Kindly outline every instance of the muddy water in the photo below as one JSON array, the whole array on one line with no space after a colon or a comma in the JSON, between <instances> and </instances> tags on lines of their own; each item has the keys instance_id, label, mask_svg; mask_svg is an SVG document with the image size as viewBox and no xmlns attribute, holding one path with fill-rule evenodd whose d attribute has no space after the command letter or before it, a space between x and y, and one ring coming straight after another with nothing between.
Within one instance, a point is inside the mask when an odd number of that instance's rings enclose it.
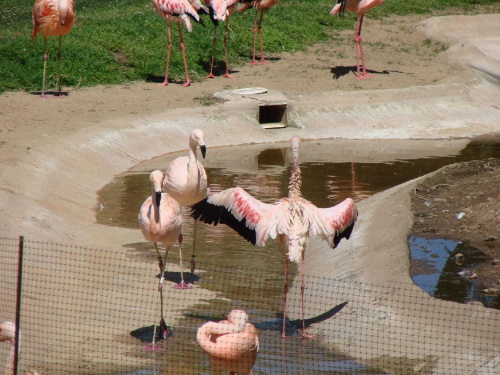
<instances>
[{"instance_id":1,"label":"muddy water","mask_svg":"<svg viewBox=\"0 0 500 375\"><path fill-rule=\"evenodd\" d=\"M307 374L318 373L329 374L345 372L355 374L378 372L341 355L324 352L316 341L308 341L305 346L296 339L282 348L279 329L261 329L273 325L271 317L277 316L282 308L284 254L279 249L276 241L267 242L265 250L253 247L224 225L215 227L197 224L196 262L202 278L197 279L198 286L219 292L222 298L212 301L205 301L186 313L190 314L177 329L176 337L193 337L195 330L203 321L195 317L205 314L213 317L214 311L227 312L233 308L245 308L259 328L268 344L262 346L254 373L259 374L299 373ZM303 179L303 196L319 207L329 207L350 196L357 201L455 162L492 157L500 157L498 143L470 142L463 140L429 141L353 141L327 140L303 142L301 150L301 167ZM208 139L207 159L203 161L208 177L211 192L236 186L242 187L255 197L265 202L271 202L286 195L290 170L289 143L241 146L228 148L210 148ZM99 192L96 218L100 224L138 229L137 214L144 199L150 194L149 173L155 169L164 170L169 161L181 155L186 155L185 151L144 162L122 175L118 176ZM186 270L191 252L194 226L186 211L184 219L184 255ZM155 262L156 256L149 243L143 241L126 245L150 255L142 261ZM186 348L178 349L170 342L169 353L180 360ZM169 269L177 270L177 250L171 252ZM175 366L178 361L170 361L167 366ZM297 271L291 266L291 279ZM199 351L194 343L191 353ZM286 369L291 365L294 370Z\"/></svg>"}]
</instances>

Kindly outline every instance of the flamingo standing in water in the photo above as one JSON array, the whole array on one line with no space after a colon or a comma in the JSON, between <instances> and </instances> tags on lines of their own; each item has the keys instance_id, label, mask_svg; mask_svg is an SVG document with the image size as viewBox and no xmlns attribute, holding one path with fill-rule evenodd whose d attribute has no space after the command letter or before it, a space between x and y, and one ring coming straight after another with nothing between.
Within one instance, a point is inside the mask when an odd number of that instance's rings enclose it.
<instances>
[{"instance_id":1,"label":"flamingo standing in water","mask_svg":"<svg viewBox=\"0 0 500 375\"><path fill-rule=\"evenodd\" d=\"M254 19L253 34L253 55L251 64L254 65L271 62L264 59L264 53L262 37L262 21L264 13L268 11L271 7L277 4L279 0L256 0L250 1L246 0L242 0L237 9L238 13L241 13L246 10L254 6L256 10ZM259 38L261 50L261 57L260 62L256 61L256 43L257 21L257 17L260 9L260 16L258 24L258 28Z\"/></svg>"},{"instance_id":2,"label":"flamingo standing in water","mask_svg":"<svg viewBox=\"0 0 500 375\"><path fill-rule=\"evenodd\" d=\"M62 36L67 35L72 29L74 22L75 14L73 10L73 0L36 0L32 11L32 15L34 27L32 37L32 43L36 40L37 33L41 33L44 38L44 60L43 83L41 97L46 98L45 92L46 70L48 57L47 52L47 40L49 36L59 36L58 52L57 57L58 59L59 71L57 83L58 91L58 96L61 97L61 87L60 83L61 69L61 50Z\"/></svg>"},{"instance_id":3,"label":"flamingo standing in water","mask_svg":"<svg viewBox=\"0 0 500 375\"><path fill-rule=\"evenodd\" d=\"M207 176L203 165L198 161L197 154L197 149L199 146L203 159L206 155L206 146L204 140L204 134L202 130L194 129L190 135L188 156L179 157L170 162L166 170L163 185L163 189L182 206L186 206L195 204L207 197ZM194 224L193 243L193 247L191 261L191 274L195 269L195 251L196 229L196 220Z\"/></svg>"},{"instance_id":4,"label":"flamingo standing in water","mask_svg":"<svg viewBox=\"0 0 500 375\"><path fill-rule=\"evenodd\" d=\"M363 79L372 77L374 76L368 73L367 74L364 59L364 55L362 46L361 29L365 13L369 10L379 5L383 4L386 0L337 0L337 3L329 14L334 15L339 14L340 18L346 9L357 14L357 19L355 35L354 39L356 44L357 64L357 79ZM360 72L360 57L361 59L363 73Z\"/></svg>"},{"instance_id":5,"label":"flamingo standing in water","mask_svg":"<svg viewBox=\"0 0 500 375\"><path fill-rule=\"evenodd\" d=\"M156 12L166 20L167 24L168 37L167 54L165 80L160 85L168 85L168 75L171 49L172 45L170 22L173 21L177 23L180 40L180 44L185 70L186 82L181 85L183 87L189 86L190 82L185 54L185 46L182 35L181 27L181 23L184 23L188 31L192 33L192 21L203 23L198 14L198 12L203 13L208 13L208 9L202 6L198 0L152 0Z\"/></svg>"},{"instance_id":6,"label":"flamingo standing in water","mask_svg":"<svg viewBox=\"0 0 500 375\"><path fill-rule=\"evenodd\" d=\"M230 371L230 374L251 374L256 360L259 347L258 331L255 326L248 322L248 316L246 312L242 310L232 310L228 315L227 320L219 322L208 322L198 328L197 335L197 342L210 359L210 363L215 375L221 375L223 371Z\"/></svg>"},{"instance_id":7,"label":"flamingo standing in water","mask_svg":"<svg viewBox=\"0 0 500 375\"><path fill-rule=\"evenodd\" d=\"M163 179L163 172L156 170L150 173L150 178L152 189L152 194L144 202L141 207L138 217L141 231L146 239L152 241L158 257L160 272L160 281L158 286L161 309L161 317L159 325L160 329L160 336L164 338L168 337L171 333L163 317L163 296L162 294L165 268L170 247L177 241L179 245L180 262L182 266L182 252L181 248L182 240L182 222L181 207L178 202L167 194L161 192L161 188ZM163 260L158 248L157 242L162 242L165 246L165 260ZM158 350L155 344L156 336L156 324L153 337L153 343L147 349ZM184 284L182 268L181 266L181 283Z\"/></svg>"},{"instance_id":8,"label":"flamingo standing in water","mask_svg":"<svg viewBox=\"0 0 500 375\"><path fill-rule=\"evenodd\" d=\"M206 223L216 225L220 223L225 224L236 230L242 236L254 245L263 246L268 238L275 238L279 235L280 243L286 247L284 296L283 329L282 336L285 337L286 306L288 289L287 279L288 275L288 261L302 262L301 275L302 279L301 290L302 316L302 334L304 338L311 337L305 333L304 291L305 287L304 280L305 271L304 262L304 254L309 237L318 235L328 242L330 247L335 248L342 238L349 239L355 222L357 218L357 209L353 200L348 198L339 204L329 208L318 208L313 204L302 197L301 190L301 172L299 166L299 158L300 138L296 136L291 138L292 160L292 168L289 183L289 190L288 197L283 198L272 204L266 204L254 198L240 187L232 188L210 195L205 199L192 207L192 217Z\"/></svg>"},{"instance_id":9,"label":"flamingo standing in water","mask_svg":"<svg viewBox=\"0 0 500 375\"><path fill-rule=\"evenodd\" d=\"M15 340L16 326L14 322L7 321L0 324L0 342L4 342L8 341L11 345L10 351L6 362L4 375L13 375L14 371L15 353Z\"/></svg>"},{"instance_id":10,"label":"flamingo standing in water","mask_svg":"<svg viewBox=\"0 0 500 375\"><path fill-rule=\"evenodd\" d=\"M224 77L229 78L234 77L229 74L228 64L227 41L229 20L230 16L234 13L235 7L240 0L206 0L207 6L211 8L214 14L214 19L217 21L225 21L226 23L225 27L224 40L225 57L226 67L226 72ZM216 41L217 29L217 25L218 24L214 23L214 30L213 47L211 63L210 74L204 78L216 78L213 74L213 69L215 57Z\"/></svg>"}]
</instances>

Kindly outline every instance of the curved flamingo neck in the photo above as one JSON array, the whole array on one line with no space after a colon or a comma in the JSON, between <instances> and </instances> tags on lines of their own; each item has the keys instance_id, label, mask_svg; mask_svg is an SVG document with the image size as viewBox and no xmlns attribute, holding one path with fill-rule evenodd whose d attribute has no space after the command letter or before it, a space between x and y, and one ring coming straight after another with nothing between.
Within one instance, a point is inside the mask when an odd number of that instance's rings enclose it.
<instances>
[{"instance_id":1,"label":"curved flamingo neck","mask_svg":"<svg viewBox=\"0 0 500 375\"><path fill-rule=\"evenodd\" d=\"M288 187L289 189L288 197L291 199L297 199L302 197L301 190L302 179L301 178L301 172L299 164L299 157L300 139L297 137L293 137L291 141L292 149L292 169Z\"/></svg>"},{"instance_id":2,"label":"curved flamingo neck","mask_svg":"<svg viewBox=\"0 0 500 375\"><path fill-rule=\"evenodd\" d=\"M188 175L187 178L187 185L188 189L195 188L198 183L198 162L196 148L198 143L190 138L189 149L187 171Z\"/></svg>"}]
</instances>

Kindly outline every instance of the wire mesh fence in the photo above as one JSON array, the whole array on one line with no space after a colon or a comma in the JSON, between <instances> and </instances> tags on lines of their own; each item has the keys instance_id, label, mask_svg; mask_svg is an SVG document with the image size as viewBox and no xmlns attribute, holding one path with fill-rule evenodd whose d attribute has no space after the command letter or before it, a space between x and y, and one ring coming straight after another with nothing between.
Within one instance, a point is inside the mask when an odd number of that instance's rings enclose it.
<instances>
[{"instance_id":1,"label":"wire mesh fence","mask_svg":"<svg viewBox=\"0 0 500 375\"><path fill-rule=\"evenodd\" d=\"M413 284L370 285L351 280L343 280L306 276L305 281L303 322L300 274L293 272L288 281L287 316L283 321L284 286L285 282L282 270L269 274L255 268L235 266L225 270L215 264L200 264L193 274L185 267L184 277L191 289L175 289L180 280L179 264L173 253L167 265L162 293L163 315L158 287L160 278L158 262L116 255L120 251L96 249L24 240L21 271L18 275L19 255L19 239L0 238L2 253L0 315L1 321L16 320L16 304L20 301L20 345L18 374L34 368L41 374L217 374L216 370L248 371L240 365L249 362L254 374L445 374L500 373L500 344L499 311L474 304L467 305L436 300ZM230 319L231 310L243 310L258 334ZM0 348L3 359L8 357L12 346L6 341ZM205 351L200 344L202 338L201 325L207 329ZM162 316L168 328L164 336L159 324ZM302 335L303 324L312 338L304 339ZM231 335L217 336L217 331ZM150 350L153 340L157 350ZM20 284L20 300L16 293ZM282 339L283 327L287 338Z\"/></svg>"}]
</instances>

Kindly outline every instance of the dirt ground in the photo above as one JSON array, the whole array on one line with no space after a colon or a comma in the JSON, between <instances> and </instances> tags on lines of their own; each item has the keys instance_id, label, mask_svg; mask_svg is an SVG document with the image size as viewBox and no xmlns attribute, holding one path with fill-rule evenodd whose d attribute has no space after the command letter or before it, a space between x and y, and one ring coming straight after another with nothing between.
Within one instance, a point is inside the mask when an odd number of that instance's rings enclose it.
<instances>
[{"instance_id":1,"label":"dirt ground","mask_svg":"<svg viewBox=\"0 0 500 375\"><path fill-rule=\"evenodd\" d=\"M485 253L492 260L481 266L473 266L469 270L477 275L477 280L490 294L497 295L500 291L500 238L499 234L500 222L500 159L487 159L455 164L445 168L418 185L416 190L412 196L412 210L415 216L415 221L411 234L429 238L445 238L466 243Z\"/></svg>"},{"instance_id":2,"label":"dirt ground","mask_svg":"<svg viewBox=\"0 0 500 375\"><path fill-rule=\"evenodd\" d=\"M265 65L232 67L233 78L217 78L193 83L187 88L180 87L180 82L171 82L166 88L153 83L135 82L117 86L105 86L77 88L66 87L70 97L62 99L39 100L36 94L30 95L24 92L5 93L0 96L0 161L33 148L42 143L73 132L83 126L88 126L117 118L138 118L163 112L170 109L192 107L210 103L213 92L256 86L279 91L290 97L324 91L349 91L403 88L448 82L460 82L468 78L470 73L448 59L443 51L447 45L430 40L416 28L418 22L428 17L428 15L404 17L391 16L380 20L373 20L367 15L364 25L364 41L365 57L368 70L375 78L360 81L355 78L356 60L353 30L345 30L335 37L334 41L311 46L307 52L287 53L273 56L273 62Z\"/></svg>"}]
</instances>

